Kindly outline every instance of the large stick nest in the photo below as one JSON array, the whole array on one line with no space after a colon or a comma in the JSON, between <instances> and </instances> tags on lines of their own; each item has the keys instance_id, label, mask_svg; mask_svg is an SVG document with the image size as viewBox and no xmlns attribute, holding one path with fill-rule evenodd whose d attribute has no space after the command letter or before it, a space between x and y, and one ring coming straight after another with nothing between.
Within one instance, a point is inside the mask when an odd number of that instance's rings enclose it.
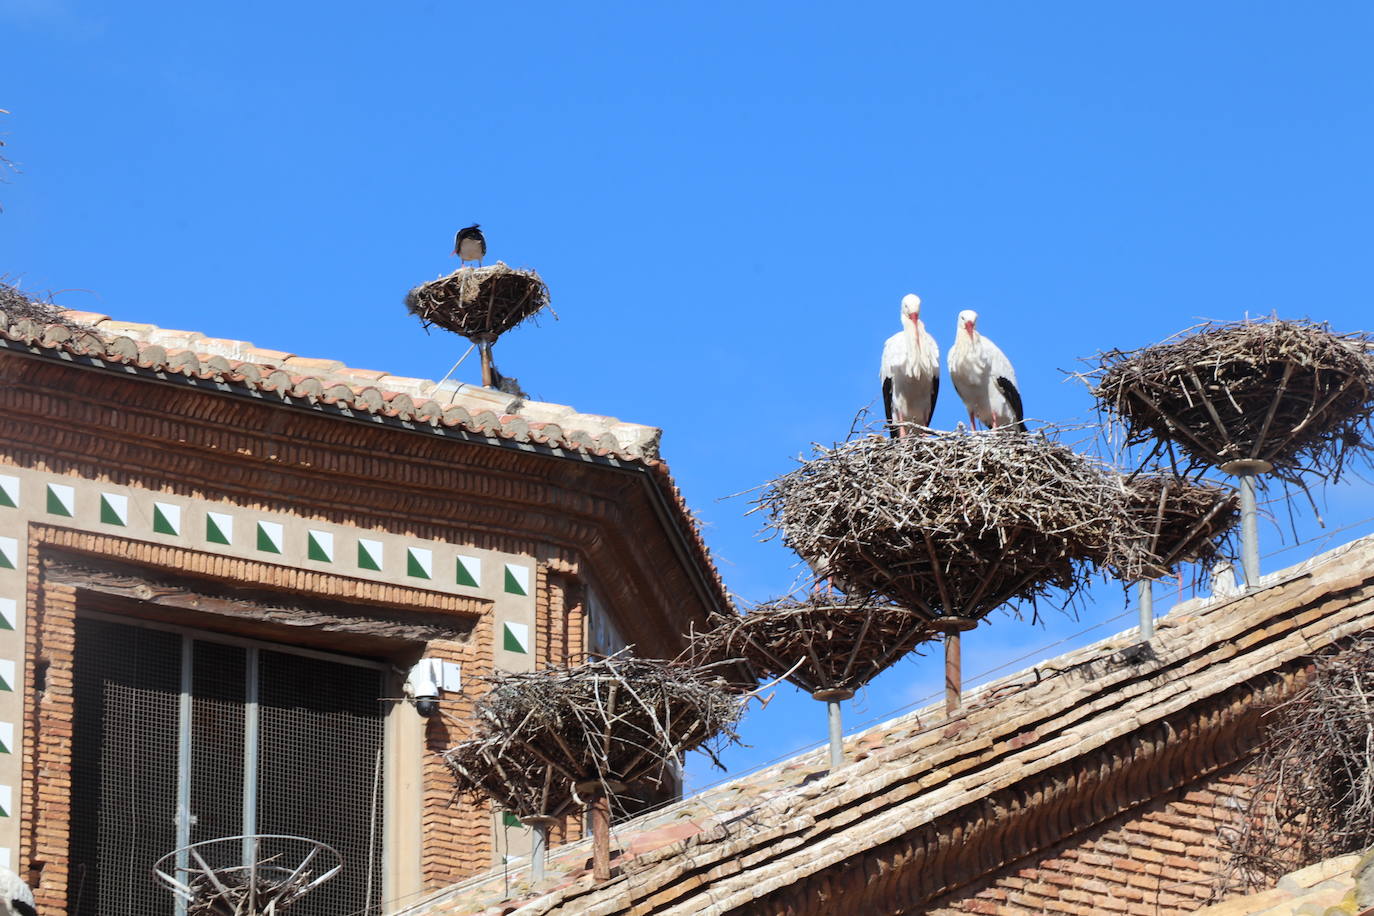
<instances>
[{"instance_id":1,"label":"large stick nest","mask_svg":"<svg viewBox=\"0 0 1374 916\"><path fill-rule=\"evenodd\" d=\"M1055 588L1074 595L1092 564L1109 565L1132 575L1144 567L1142 532L1125 506L1123 477L1100 463L1042 436L1007 430L938 433L889 439L869 435L830 449L816 446L814 457L771 483L756 503L790 548L827 575L843 583L849 596L880 595L931 620L943 617L977 618L1012 599L1034 599Z\"/></svg>"},{"instance_id":2,"label":"large stick nest","mask_svg":"<svg viewBox=\"0 0 1374 916\"><path fill-rule=\"evenodd\" d=\"M490 799L519 818L544 817L559 817L576 805L572 783L555 767L527 750L522 744L512 742L502 735L484 734L459 743L445 752L443 758L453 774L458 792L475 802Z\"/></svg>"},{"instance_id":3,"label":"large stick nest","mask_svg":"<svg viewBox=\"0 0 1374 916\"><path fill-rule=\"evenodd\" d=\"M1186 479L1168 472L1139 473L1127 480L1127 510L1134 515L1146 538L1147 564L1144 574L1152 577L1163 576L1180 563L1195 562L1210 565L1238 520L1238 495L1230 488L1208 482Z\"/></svg>"},{"instance_id":4,"label":"large stick nest","mask_svg":"<svg viewBox=\"0 0 1374 916\"><path fill-rule=\"evenodd\" d=\"M1279 876L1316 861L1369 848L1374 842L1374 637L1368 633L1344 649L1318 659L1308 684L1289 700L1267 714L1263 741L1247 769L1255 783L1235 825L1218 831L1229 856L1221 892L1235 886L1268 887Z\"/></svg>"},{"instance_id":5,"label":"large stick nest","mask_svg":"<svg viewBox=\"0 0 1374 916\"><path fill-rule=\"evenodd\" d=\"M828 603L822 596L813 596L805 602L785 598L757 606L744 615L716 615L711 629L695 636L694 649L701 657L722 660L743 659L753 671L767 677L782 677L809 693L825 690L857 690L933 635L929 623L922 615L901 607Z\"/></svg>"},{"instance_id":6,"label":"large stick nest","mask_svg":"<svg viewBox=\"0 0 1374 916\"><path fill-rule=\"evenodd\" d=\"M653 775L683 752L700 748L713 757L711 742L736 739L734 727L743 711L739 702L708 674L688 666L620 655L571 667L553 667L534 672L498 674L482 677L492 688L475 704L478 723L476 738L488 742L481 748L460 745L449 758L462 792L487 794L519 814L556 814L558 810L536 810L572 794L577 783L627 784ZM474 770L483 759L499 761L511 787L489 792L497 784Z\"/></svg>"},{"instance_id":7,"label":"large stick nest","mask_svg":"<svg viewBox=\"0 0 1374 916\"><path fill-rule=\"evenodd\" d=\"M409 291L405 299L408 310L419 318L426 328L436 325L455 332L475 342L493 340L550 305L549 289L535 271L512 268L501 262L491 266L462 268L454 273L418 286Z\"/></svg>"},{"instance_id":8,"label":"large stick nest","mask_svg":"<svg viewBox=\"0 0 1374 916\"><path fill-rule=\"evenodd\" d=\"M61 307L46 301L33 298L0 278L0 312L7 320L0 323L7 324L23 319L30 319L44 325L59 324L71 330L90 330L86 326L67 318Z\"/></svg>"},{"instance_id":9,"label":"large stick nest","mask_svg":"<svg viewBox=\"0 0 1374 916\"><path fill-rule=\"evenodd\" d=\"M1366 334L1334 335L1325 324L1273 319L1204 324L1156 345L1132 351L1111 350L1094 357L1099 367L1086 375L1100 404L1122 420L1129 445L1158 440L1180 447L1199 462L1219 467L1235 459L1263 459L1282 472L1310 471L1336 479L1351 452L1368 448L1370 416L1374 411L1374 362L1369 355L1370 339Z\"/></svg>"}]
</instances>

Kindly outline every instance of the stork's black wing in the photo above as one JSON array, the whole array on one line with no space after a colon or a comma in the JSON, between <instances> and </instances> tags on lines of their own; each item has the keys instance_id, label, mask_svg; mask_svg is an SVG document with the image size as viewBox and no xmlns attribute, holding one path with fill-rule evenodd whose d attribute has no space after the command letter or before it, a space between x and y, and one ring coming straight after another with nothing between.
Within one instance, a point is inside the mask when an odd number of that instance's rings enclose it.
<instances>
[{"instance_id":1,"label":"stork's black wing","mask_svg":"<svg viewBox=\"0 0 1374 916\"><path fill-rule=\"evenodd\" d=\"M1016 385L1009 379L999 375L996 380L997 387L1012 407L1016 421L1015 427L1022 432L1026 430L1022 400Z\"/></svg>"},{"instance_id":2,"label":"stork's black wing","mask_svg":"<svg viewBox=\"0 0 1374 916\"><path fill-rule=\"evenodd\" d=\"M929 410L929 413L925 420L924 425L930 429L932 422L939 391L940 379L937 365L937 373L932 380Z\"/></svg>"},{"instance_id":3,"label":"stork's black wing","mask_svg":"<svg viewBox=\"0 0 1374 916\"><path fill-rule=\"evenodd\" d=\"M464 240L474 240L480 245L482 254L485 255L486 251L486 244L484 236L480 229L480 224L474 224L474 225L460 229L455 236L454 249L456 254Z\"/></svg>"},{"instance_id":4,"label":"stork's black wing","mask_svg":"<svg viewBox=\"0 0 1374 916\"><path fill-rule=\"evenodd\" d=\"M883 378L882 391L887 428L890 436L895 438L896 432L893 422L893 379L890 376Z\"/></svg>"}]
</instances>

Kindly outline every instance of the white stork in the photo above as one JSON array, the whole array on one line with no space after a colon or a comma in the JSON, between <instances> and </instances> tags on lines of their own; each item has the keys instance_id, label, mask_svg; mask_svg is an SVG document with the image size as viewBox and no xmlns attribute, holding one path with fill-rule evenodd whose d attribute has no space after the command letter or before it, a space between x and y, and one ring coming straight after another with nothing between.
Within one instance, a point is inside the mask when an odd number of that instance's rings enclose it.
<instances>
[{"instance_id":1,"label":"white stork","mask_svg":"<svg viewBox=\"0 0 1374 916\"><path fill-rule=\"evenodd\" d=\"M1023 404L1012 365L1005 355L993 342L976 331L977 312L965 309L958 314L956 340L948 355L948 370L955 387L968 410L971 427L977 429L977 419L991 428L1011 425L1025 432Z\"/></svg>"},{"instance_id":2,"label":"white stork","mask_svg":"<svg viewBox=\"0 0 1374 916\"><path fill-rule=\"evenodd\" d=\"M10 869L0 866L0 912L7 916L36 916L37 912L33 893L24 881Z\"/></svg>"},{"instance_id":3,"label":"white stork","mask_svg":"<svg viewBox=\"0 0 1374 916\"><path fill-rule=\"evenodd\" d=\"M880 375L886 420L890 435L895 438L904 435L909 429L902 424L915 423L928 428L932 420L939 388L939 349L933 337L928 333L919 317L921 299L914 293L902 297L900 315L903 329L886 340L883 350Z\"/></svg>"}]
</instances>

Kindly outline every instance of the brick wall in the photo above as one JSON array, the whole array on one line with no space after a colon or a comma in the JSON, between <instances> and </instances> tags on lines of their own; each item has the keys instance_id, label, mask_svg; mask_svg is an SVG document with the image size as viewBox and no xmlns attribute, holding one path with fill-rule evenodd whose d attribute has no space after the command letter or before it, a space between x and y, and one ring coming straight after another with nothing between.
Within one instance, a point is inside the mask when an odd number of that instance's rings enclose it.
<instances>
[{"instance_id":1,"label":"brick wall","mask_svg":"<svg viewBox=\"0 0 1374 916\"><path fill-rule=\"evenodd\" d=\"M961 914L1046 914L1156 916L1190 913L1212 900L1214 892L1225 879L1225 857L1219 841L1219 829L1235 823L1240 805L1248 796L1250 781L1238 764L1217 774L1167 793L1153 801L1073 837L1049 851L1007 867L997 875L938 899L925 912L933 916Z\"/></svg>"}]
</instances>

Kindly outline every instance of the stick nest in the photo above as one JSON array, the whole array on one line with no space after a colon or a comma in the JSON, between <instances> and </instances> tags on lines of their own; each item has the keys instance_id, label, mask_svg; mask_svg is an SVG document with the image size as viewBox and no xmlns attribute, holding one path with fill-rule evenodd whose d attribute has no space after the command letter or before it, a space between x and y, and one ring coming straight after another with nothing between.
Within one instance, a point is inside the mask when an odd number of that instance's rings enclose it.
<instances>
[{"instance_id":1,"label":"stick nest","mask_svg":"<svg viewBox=\"0 0 1374 916\"><path fill-rule=\"evenodd\" d=\"M478 803L488 798L521 819L536 817L559 817L576 806L571 782L555 767L525 749L522 744L509 742L504 736L485 734L462 742L444 752L443 758L453 775L459 793Z\"/></svg>"},{"instance_id":2,"label":"stick nest","mask_svg":"<svg viewBox=\"0 0 1374 916\"><path fill-rule=\"evenodd\" d=\"M574 786L593 781L607 785L632 782L653 775L683 752L700 748L714 758L711 743L737 739L734 729L743 708L728 690L705 673L689 666L620 655L571 667L552 667L537 672L496 674L481 678L492 687L476 704L477 726L475 738L457 746L446 755L462 793L488 796L522 816L557 814L563 797L575 800ZM499 763L506 787L480 772L482 764ZM554 810L537 810L552 804Z\"/></svg>"},{"instance_id":3,"label":"stick nest","mask_svg":"<svg viewBox=\"0 0 1374 916\"><path fill-rule=\"evenodd\" d=\"M407 309L419 318L426 328L436 324L476 342L493 340L549 306L550 300L548 288L536 271L511 268L500 261L494 265L475 268L468 267L411 289L404 298Z\"/></svg>"},{"instance_id":4,"label":"stick nest","mask_svg":"<svg viewBox=\"0 0 1374 916\"><path fill-rule=\"evenodd\" d=\"M1144 566L1142 531L1126 508L1124 478L1104 465L1042 436L1008 430L945 432L892 439L868 436L829 449L817 446L813 458L769 484L756 504L787 544L814 567L843 584L849 596L880 595L931 620L944 617L978 618L1011 599L1035 599L1056 587L1073 596L1089 567L1101 563L1133 574Z\"/></svg>"},{"instance_id":5,"label":"stick nest","mask_svg":"<svg viewBox=\"0 0 1374 916\"><path fill-rule=\"evenodd\" d=\"M1239 519L1238 496L1231 488L1208 482L1187 480L1171 473L1140 473L1127 481L1127 507L1145 533L1147 558L1146 575L1153 577L1164 575L1180 563L1193 562L1210 565Z\"/></svg>"},{"instance_id":6,"label":"stick nest","mask_svg":"<svg viewBox=\"0 0 1374 916\"><path fill-rule=\"evenodd\" d=\"M1248 769L1256 783L1235 825L1218 831L1229 859L1220 893L1235 887L1269 887L1277 877L1316 861L1365 849L1374 843L1374 636L1368 633L1341 651L1318 659L1310 680L1293 698L1267 713L1264 739Z\"/></svg>"},{"instance_id":7,"label":"stick nest","mask_svg":"<svg viewBox=\"0 0 1374 916\"><path fill-rule=\"evenodd\" d=\"M50 302L32 298L0 278L0 312L8 320L0 323L9 324L22 319L30 319L44 325L58 324L73 330L90 330L87 326L66 317L64 309Z\"/></svg>"},{"instance_id":8,"label":"stick nest","mask_svg":"<svg viewBox=\"0 0 1374 916\"><path fill-rule=\"evenodd\" d=\"M719 615L713 618L713 628L695 636L694 649L702 658L745 660L752 670L766 677L783 677L809 694L824 690L857 690L933 635L929 623L922 615L903 608L885 605L832 604L819 595L805 602L784 598L757 606L744 615Z\"/></svg>"},{"instance_id":9,"label":"stick nest","mask_svg":"<svg viewBox=\"0 0 1374 916\"><path fill-rule=\"evenodd\" d=\"M1093 358L1099 367L1086 375L1100 405L1120 418L1130 445L1157 439L1178 446L1198 461L1218 467L1236 459L1261 459L1283 472L1313 471L1336 480L1352 451L1368 449L1370 416L1374 411L1374 362L1368 354L1371 339L1365 334L1336 335L1321 323L1271 319L1205 324L1156 345L1133 351L1110 350Z\"/></svg>"}]
</instances>

